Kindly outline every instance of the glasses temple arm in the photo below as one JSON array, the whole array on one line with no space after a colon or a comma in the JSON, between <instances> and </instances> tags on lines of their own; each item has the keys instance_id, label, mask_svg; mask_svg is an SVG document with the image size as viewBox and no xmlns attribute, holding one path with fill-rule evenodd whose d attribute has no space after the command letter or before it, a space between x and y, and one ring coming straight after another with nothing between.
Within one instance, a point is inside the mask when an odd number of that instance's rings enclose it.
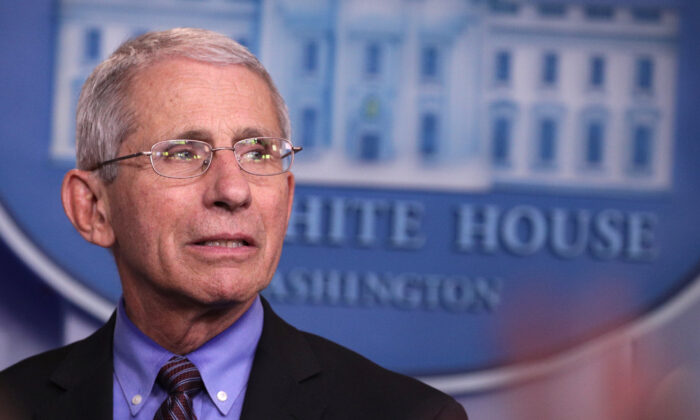
<instances>
[{"instance_id":1,"label":"glasses temple arm","mask_svg":"<svg viewBox=\"0 0 700 420\"><path fill-rule=\"evenodd\" d=\"M119 157L98 163L97 165L87 170L92 171L93 171L101 168L106 165L120 161L140 156L148 156L152 154L153 153L149 151L147 152L139 152L132 154Z\"/></svg>"},{"instance_id":2,"label":"glasses temple arm","mask_svg":"<svg viewBox=\"0 0 700 420\"><path fill-rule=\"evenodd\" d=\"M285 154L279 157L281 158L285 158L291 154L295 154L303 150L303 147L299 146L293 146L291 152Z\"/></svg>"}]
</instances>

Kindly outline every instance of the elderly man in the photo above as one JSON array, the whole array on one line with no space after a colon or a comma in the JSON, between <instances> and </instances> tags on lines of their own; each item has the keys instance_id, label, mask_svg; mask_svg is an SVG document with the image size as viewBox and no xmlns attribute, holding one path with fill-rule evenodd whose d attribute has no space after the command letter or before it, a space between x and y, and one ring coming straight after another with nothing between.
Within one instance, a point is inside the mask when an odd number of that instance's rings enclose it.
<instances>
[{"instance_id":1,"label":"elderly man","mask_svg":"<svg viewBox=\"0 0 700 420\"><path fill-rule=\"evenodd\" d=\"M114 315L105 326L83 341L26 360L0 373L0 418L83 419L409 419L466 419L465 411L452 398L414 380L383 369L356 354L322 338L296 330L276 316L259 294L270 282L279 260L294 193L294 177L289 171L298 148L289 141L290 125L286 107L264 67L244 48L221 34L195 29L178 29L146 34L124 44L89 76L81 93L77 113L77 168L66 173L62 189L63 206L72 224L85 239L113 252L124 294Z\"/></svg>"}]
</instances>

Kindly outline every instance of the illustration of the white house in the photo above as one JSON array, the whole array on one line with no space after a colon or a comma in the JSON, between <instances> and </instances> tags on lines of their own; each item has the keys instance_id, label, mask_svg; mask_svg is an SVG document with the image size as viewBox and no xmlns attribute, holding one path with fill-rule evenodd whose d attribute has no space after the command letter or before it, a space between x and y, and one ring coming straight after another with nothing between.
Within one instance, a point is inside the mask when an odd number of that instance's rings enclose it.
<instances>
[{"instance_id":1,"label":"illustration of the white house","mask_svg":"<svg viewBox=\"0 0 700 420\"><path fill-rule=\"evenodd\" d=\"M298 181L307 183L459 190L487 189L495 185L535 185L592 190L627 189L651 191L668 189L671 185L678 26L677 10L665 7L663 2L621 6L568 1L444 0L162 0L146 3L129 0L61 0L56 60L52 157L71 160L74 152L73 116L79 88L93 67L126 38L147 30L179 26L200 26L223 32L247 45L266 64L289 106L294 142L305 147L294 165Z\"/></svg>"}]
</instances>

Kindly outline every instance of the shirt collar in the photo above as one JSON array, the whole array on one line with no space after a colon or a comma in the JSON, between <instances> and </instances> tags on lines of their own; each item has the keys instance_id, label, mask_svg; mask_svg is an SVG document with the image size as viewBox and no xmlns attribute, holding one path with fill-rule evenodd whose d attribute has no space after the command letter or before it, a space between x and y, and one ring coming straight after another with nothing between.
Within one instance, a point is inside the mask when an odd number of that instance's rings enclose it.
<instances>
[{"instance_id":1,"label":"shirt collar","mask_svg":"<svg viewBox=\"0 0 700 420\"><path fill-rule=\"evenodd\" d=\"M250 308L231 326L186 356L198 368L207 392L212 402L222 415L226 415L238 398L243 398L263 324L263 309L258 296ZM122 298L119 302L114 333L114 372L132 415L136 415L145 404L132 404L132 397L140 394L144 400L150 397L159 370L173 354L160 346L139 330L127 316Z\"/></svg>"}]
</instances>

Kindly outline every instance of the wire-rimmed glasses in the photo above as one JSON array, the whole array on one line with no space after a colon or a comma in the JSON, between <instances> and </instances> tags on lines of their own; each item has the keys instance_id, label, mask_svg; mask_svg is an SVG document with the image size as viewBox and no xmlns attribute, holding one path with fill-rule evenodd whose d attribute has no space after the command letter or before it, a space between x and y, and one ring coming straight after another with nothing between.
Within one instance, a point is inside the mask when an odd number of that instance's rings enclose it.
<instances>
[{"instance_id":1,"label":"wire-rimmed glasses","mask_svg":"<svg viewBox=\"0 0 700 420\"><path fill-rule=\"evenodd\" d=\"M240 140L234 143L232 147L222 147L214 148L207 142L196 140L182 139L166 140L155 143L149 151L140 152L115 158L99 163L92 171L115 162L140 156L149 156L154 171L161 176L180 179L196 177L205 173L211 164L215 152L223 150L232 150L240 168L251 175L267 176L281 174L289 171L293 162L294 154L302 150L302 147L295 146L287 139L272 137L255 137Z\"/></svg>"}]
</instances>

